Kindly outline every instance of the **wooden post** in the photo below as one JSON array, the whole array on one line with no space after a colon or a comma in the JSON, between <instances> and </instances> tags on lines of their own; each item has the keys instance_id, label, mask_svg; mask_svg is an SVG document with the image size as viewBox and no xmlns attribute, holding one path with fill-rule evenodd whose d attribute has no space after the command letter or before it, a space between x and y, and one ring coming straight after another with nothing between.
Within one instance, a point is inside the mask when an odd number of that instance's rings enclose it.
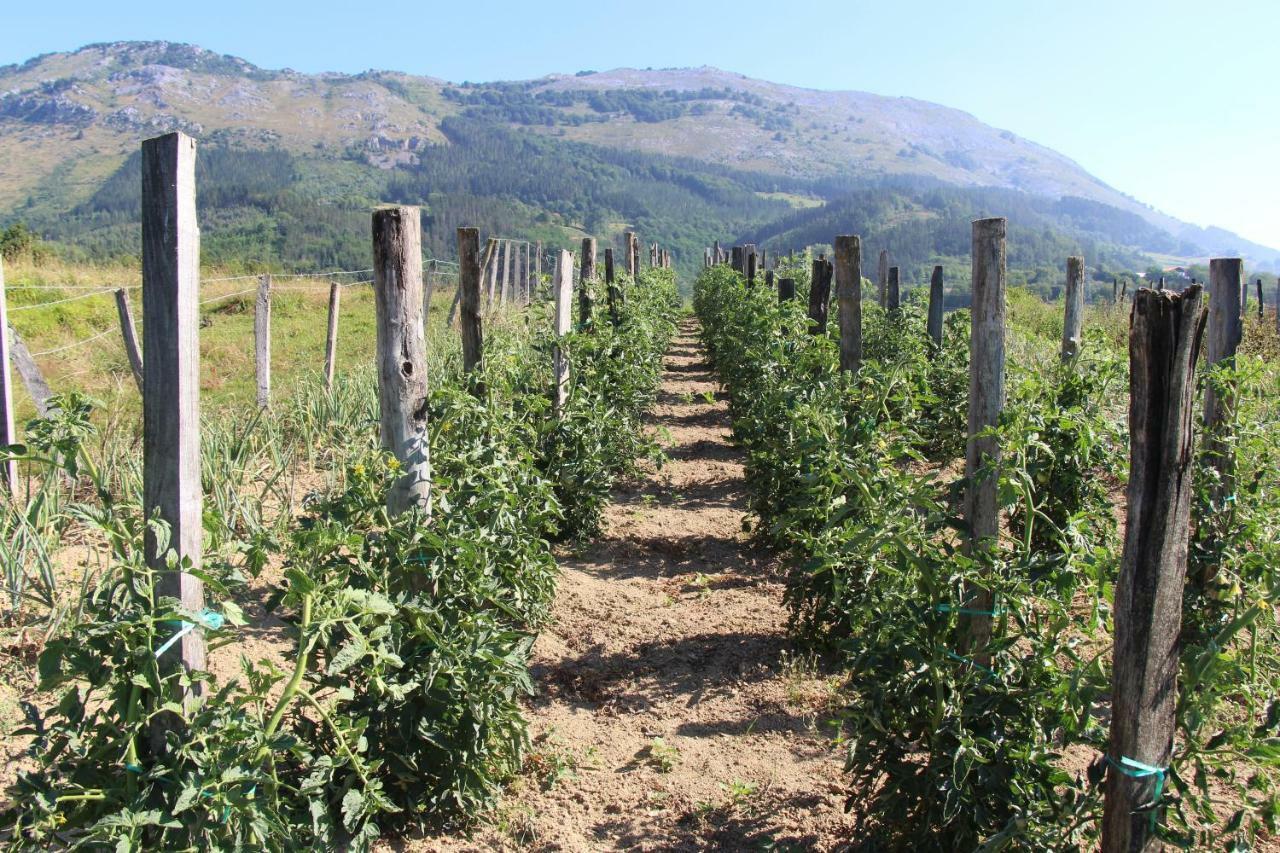
<instances>
[{"instance_id":1,"label":"wooden post","mask_svg":"<svg viewBox=\"0 0 1280 853\"><path fill-rule=\"evenodd\" d=\"M721 259L722 251L718 240L715 240L713 247L713 263L717 264L721 263Z\"/></svg>"},{"instance_id":2,"label":"wooden post","mask_svg":"<svg viewBox=\"0 0 1280 853\"><path fill-rule=\"evenodd\" d=\"M624 258L626 273L634 279L637 271L636 266L635 252L636 236L634 232L628 231L624 233L624 241L626 254Z\"/></svg>"},{"instance_id":3,"label":"wooden post","mask_svg":"<svg viewBox=\"0 0 1280 853\"><path fill-rule=\"evenodd\" d=\"M506 243L504 273L502 283L500 301L500 305L505 305L509 298L513 298L511 291L514 282L515 270L515 247L509 239Z\"/></svg>"},{"instance_id":4,"label":"wooden post","mask_svg":"<svg viewBox=\"0 0 1280 853\"><path fill-rule=\"evenodd\" d=\"M144 393L144 369L136 332L136 326L133 318L127 290L119 287L115 292L115 298L125 351L137 387L140 393Z\"/></svg>"},{"instance_id":5,"label":"wooden post","mask_svg":"<svg viewBox=\"0 0 1280 853\"><path fill-rule=\"evenodd\" d=\"M1264 309L1263 286L1262 278L1257 278L1256 283L1257 309L1257 315L1260 322L1264 319Z\"/></svg>"},{"instance_id":6,"label":"wooden post","mask_svg":"<svg viewBox=\"0 0 1280 853\"><path fill-rule=\"evenodd\" d=\"M1222 363L1232 366L1243 334L1242 308L1241 304L1243 265L1240 258L1220 258L1210 260L1209 312L1205 353L1207 369ZM1210 464L1218 473L1217 481L1209 485L1214 505L1224 511L1231 511L1226 499L1235 492L1235 461L1225 438L1234 416L1235 398L1234 387L1217 388L1210 382L1205 392L1203 451ZM1203 590L1216 572L1206 561L1206 569L1199 581Z\"/></svg>"},{"instance_id":7,"label":"wooden post","mask_svg":"<svg viewBox=\"0 0 1280 853\"><path fill-rule=\"evenodd\" d=\"M633 233L631 246L633 278L637 280L640 272L640 242L638 236Z\"/></svg>"},{"instance_id":8,"label":"wooden post","mask_svg":"<svg viewBox=\"0 0 1280 853\"><path fill-rule=\"evenodd\" d=\"M889 265L889 254L887 250L882 250L879 255L878 276L878 303L882 309L887 307L887 296Z\"/></svg>"},{"instance_id":9,"label":"wooden post","mask_svg":"<svg viewBox=\"0 0 1280 853\"><path fill-rule=\"evenodd\" d=\"M0 444L10 445L19 443L15 425L11 375L10 368L10 339L4 278L3 259L0 256ZM15 499L19 493L19 484L16 460L8 459L3 464L3 475L6 487Z\"/></svg>"},{"instance_id":10,"label":"wooden post","mask_svg":"<svg viewBox=\"0 0 1280 853\"><path fill-rule=\"evenodd\" d=\"M486 255L487 297L485 306L486 310L491 310L496 299L497 283L497 274L500 260L501 244L497 238L490 237L489 240L493 249Z\"/></svg>"},{"instance_id":11,"label":"wooden post","mask_svg":"<svg viewBox=\"0 0 1280 853\"><path fill-rule=\"evenodd\" d=\"M424 268L423 324L425 328L429 326L430 312L431 303L433 298L435 285L437 276L437 262L434 258L429 260Z\"/></svg>"},{"instance_id":12,"label":"wooden post","mask_svg":"<svg viewBox=\"0 0 1280 853\"><path fill-rule=\"evenodd\" d=\"M1248 314L1249 291L1249 286L1247 280L1242 277L1240 284L1241 294L1240 305L1242 318Z\"/></svg>"},{"instance_id":13,"label":"wooden post","mask_svg":"<svg viewBox=\"0 0 1280 853\"><path fill-rule=\"evenodd\" d=\"M555 302L554 327L553 331L557 339L563 338L571 331L572 293L572 276L573 260L571 252L560 250L554 276L553 290ZM567 400L569 385L569 370L568 355L558 341L554 346L553 355L554 386L553 391L553 408L557 418L561 415Z\"/></svg>"},{"instance_id":14,"label":"wooden post","mask_svg":"<svg viewBox=\"0 0 1280 853\"><path fill-rule=\"evenodd\" d=\"M157 517L169 527L168 543L162 543L149 526L145 536L146 560L156 574L155 593L159 599L175 599L186 619L197 619L204 609L203 584L198 574L169 563L171 555L199 572L202 560L202 495L200 450L199 247L195 176L196 142L183 133L176 132L142 142L141 199L143 332L145 370L143 404L143 518ZM204 621L182 635L160 661L164 672L205 670ZM156 753L167 752L166 734L179 726L178 716L163 712L152 719L151 742ZM201 689L199 684L191 686L188 701L198 699Z\"/></svg>"},{"instance_id":15,"label":"wooden post","mask_svg":"<svg viewBox=\"0 0 1280 853\"><path fill-rule=\"evenodd\" d=\"M826 260L823 254L812 263L811 288L810 287L808 316L813 322L810 328L811 334L821 335L826 333L829 300L832 277L832 264Z\"/></svg>"},{"instance_id":16,"label":"wooden post","mask_svg":"<svg viewBox=\"0 0 1280 853\"><path fill-rule=\"evenodd\" d=\"M1113 304L1117 304L1119 300L1119 282L1118 277L1113 277Z\"/></svg>"},{"instance_id":17,"label":"wooden post","mask_svg":"<svg viewBox=\"0 0 1280 853\"><path fill-rule=\"evenodd\" d=\"M1165 276L1161 275L1159 278L1157 290L1161 291L1165 290L1166 284Z\"/></svg>"},{"instance_id":18,"label":"wooden post","mask_svg":"<svg viewBox=\"0 0 1280 853\"><path fill-rule=\"evenodd\" d=\"M855 371L859 369L862 357L861 312L861 263L860 238L855 235L842 235L835 238L835 277L838 301L840 340L840 370L845 371Z\"/></svg>"},{"instance_id":19,"label":"wooden post","mask_svg":"<svg viewBox=\"0 0 1280 853\"><path fill-rule=\"evenodd\" d=\"M1082 330L1084 306L1084 258L1079 256L1069 256L1066 263L1066 280L1064 318L1064 329L1061 344L1061 356L1064 360L1072 358L1079 354L1082 342Z\"/></svg>"},{"instance_id":20,"label":"wooden post","mask_svg":"<svg viewBox=\"0 0 1280 853\"><path fill-rule=\"evenodd\" d=\"M267 409L270 405L271 371L271 275L261 275L259 279L254 318L255 353L257 388L257 404L260 409Z\"/></svg>"},{"instance_id":21,"label":"wooden post","mask_svg":"<svg viewBox=\"0 0 1280 853\"><path fill-rule=\"evenodd\" d=\"M1126 300L1127 296L1128 279L1126 278L1121 282L1121 286L1120 301L1122 302Z\"/></svg>"},{"instance_id":22,"label":"wooden post","mask_svg":"<svg viewBox=\"0 0 1280 853\"><path fill-rule=\"evenodd\" d=\"M50 410L49 402L53 394L25 343L16 330L10 327L11 348L10 353L13 365L20 377L40 417L48 417Z\"/></svg>"},{"instance_id":23,"label":"wooden post","mask_svg":"<svg viewBox=\"0 0 1280 853\"><path fill-rule=\"evenodd\" d=\"M765 270L765 287L770 290L774 289L775 281L775 275L773 270Z\"/></svg>"},{"instance_id":24,"label":"wooden post","mask_svg":"<svg viewBox=\"0 0 1280 853\"><path fill-rule=\"evenodd\" d=\"M750 252L746 255L747 273L747 281L750 286L754 286L757 269L757 256L754 252Z\"/></svg>"},{"instance_id":25,"label":"wooden post","mask_svg":"<svg viewBox=\"0 0 1280 853\"><path fill-rule=\"evenodd\" d=\"M1130 473L1127 488L1127 521L1121 568L1115 589L1112 711L1101 850L1105 853L1128 853L1161 849L1152 832L1158 821L1152 819L1153 797L1163 785L1172 750L1183 595L1187 562L1192 481L1194 373L1206 316L1200 287L1194 285L1181 293L1140 290L1135 294L1130 330Z\"/></svg>"},{"instance_id":26,"label":"wooden post","mask_svg":"<svg viewBox=\"0 0 1280 853\"><path fill-rule=\"evenodd\" d=\"M973 221L971 335L966 474L965 518L969 529L965 550L976 559L995 551L999 533L998 472L993 468L981 476L980 470L1000 463L1000 448L997 438L982 433L997 426L1005 400L1005 329L1006 221L1003 217ZM990 666L990 656L987 649L992 633L993 596L989 589L972 583L966 590L965 608L972 611L964 649L982 666Z\"/></svg>"},{"instance_id":27,"label":"wooden post","mask_svg":"<svg viewBox=\"0 0 1280 853\"><path fill-rule=\"evenodd\" d=\"M935 265L931 276L927 320L927 332L933 344L935 351L941 348L943 339L943 330L945 303L944 273L942 265Z\"/></svg>"},{"instance_id":28,"label":"wooden post","mask_svg":"<svg viewBox=\"0 0 1280 853\"><path fill-rule=\"evenodd\" d=\"M339 310L340 304L340 285L335 281L330 284L328 307L325 365L325 388L327 393L331 393L335 376Z\"/></svg>"},{"instance_id":29,"label":"wooden post","mask_svg":"<svg viewBox=\"0 0 1280 853\"><path fill-rule=\"evenodd\" d=\"M890 266L886 291L886 307L888 311L896 313L900 310L900 268L897 266Z\"/></svg>"},{"instance_id":30,"label":"wooden post","mask_svg":"<svg viewBox=\"0 0 1280 853\"><path fill-rule=\"evenodd\" d=\"M768 269L768 264L767 249L760 249L760 264L761 268Z\"/></svg>"},{"instance_id":31,"label":"wooden post","mask_svg":"<svg viewBox=\"0 0 1280 853\"><path fill-rule=\"evenodd\" d=\"M745 265L742 247L738 246L731 247L731 268L740 273L745 273Z\"/></svg>"},{"instance_id":32,"label":"wooden post","mask_svg":"<svg viewBox=\"0 0 1280 853\"><path fill-rule=\"evenodd\" d=\"M526 242L523 248L523 260L521 290L521 305L526 306L530 303L532 290L531 245Z\"/></svg>"},{"instance_id":33,"label":"wooden post","mask_svg":"<svg viewBox=\"0 0 1280 853\"><path fill-rule=\"evenodd\" d=\"M530 294L530 302L535 297L538 289L541 285L543 247L541 241L536 241L535 247L534 274L532 280L532 288Z\"/></svg>"},{"instance_id":34,"label":"wooden post","mask_svg":"<svg viewBox=\"0 0 1280 853\"><path fill-rule=\"evenodd\" d=\"M589 237L582 240L580 268L579 313L579 323L584 327L590 325L592 318L592 283L596 276L596 239Z\"/></svg>"},{"instance_id":35,"label":"wooden post","mask_svg":"<svg viewBox=\"0 0 1280 853\"><path fill-rule=\"evenodd\" d=\"M778 298L781 303L795 299L795 278L778 278Z\"/></svg>"},{"instance_id":36,"label":"wooden post","mask_svg":"<svg viewBox=\"0 0 1280 853\"><path fill-rule=\"evenodd\" d=\"M620 322L619 308L620 294L615 281L614 255L612 248L606 248L604 253L605 275L608 307L611 323L616 327Z\"/></svg>"},{"instance_id":37,"label":"wooden post","mask_svg":"<svg viewBox=\"0 0 1280 853\"><path fill-rule=\"evenodd\" d=\"M431 514L430 467L427 417L429 396L423 316L423 296L420 211L413 206L391 206L374 209L371 220L374 264L374 284L376 311L376 337L381 445L399 460L401 473L387 493L387 507L393 516L415 508Z\"/></svg>"},{"instance_id":38,"label":"wooden post","mask_svg":"<svg viewBox=\"0 0 1280 853\"><path fill-rule=\"evenodd\" d=\"M456 230L459 265L459 282L461 317L461 330L464 372L471 373L481 364L483 348L483 336L481 312L482 286L481 278L482 270L479 260L479 233L477 228L461 227Z\"/></svg>"}]
</instances>

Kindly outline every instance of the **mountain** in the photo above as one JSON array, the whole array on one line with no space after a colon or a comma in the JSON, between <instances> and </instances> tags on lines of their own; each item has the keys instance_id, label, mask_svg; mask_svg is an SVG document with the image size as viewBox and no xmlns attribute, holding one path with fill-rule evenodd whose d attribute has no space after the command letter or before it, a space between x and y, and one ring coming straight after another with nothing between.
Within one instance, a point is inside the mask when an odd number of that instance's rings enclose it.
<instances>
[{"instance_id":1,"label":"mountain","mask_svg":"<svg viewBox=\"0 0 1280 853\"><path fill-rule=\"evenodd\" d=\"M137 253L137 152L140 139L179 128L202 140L200 194L207 257L220 261L314 267L363 263L368 254L367 208L380 200L424 204L429 250L450 254L453 228L464 222L515 236L565 243L587 233L609 239L628 226L671 247L692 267L709 241L754 235L778 249L806 234L802 219L836 227L831 215L874 196L895 219L866 223L892 240L890 225L910 223L912 248L902 258L917 265L953 253L956 224L974 211L1024 217L1026 229L1055 234L1027 264L1060 267L1049 252L1072 245L1113 268L1143 264L1142 252L1188 257L1242 253L1256 265L1280 265L1280 253L1217 229L1199 229L1165 216L1097 180L1063 155L939 104L853 92L821 92L754 80L712 68L589 72L519 82L460 84L388 71L313 75L269 69L193 46L163 42L118 42L47 55L0 69L0 224L24 220L69 251L96 256Z\"/></svg>"}]
</instances>

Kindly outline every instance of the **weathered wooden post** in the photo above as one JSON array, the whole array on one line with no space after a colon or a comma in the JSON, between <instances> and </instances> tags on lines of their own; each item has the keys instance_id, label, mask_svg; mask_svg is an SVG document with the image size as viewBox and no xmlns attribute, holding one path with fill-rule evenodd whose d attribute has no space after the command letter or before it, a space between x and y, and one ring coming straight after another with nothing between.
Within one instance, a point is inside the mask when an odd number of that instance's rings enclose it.
<instances>
[{"instance_id":1,"label":"weathered wooden post","mask_svg":"<svg viewBox=\"0 0 1280 853\"><path fill-rule=\"evenodd\" d=\"M500 261L501 243L497 238L490 237L492 249L486 256L487 294L485 310L492 310L496 296L497 284L497 274Z\"/></svg>"},{"instance_id":2,"label":"weathered wooden post","mask_svg":"<svg viewBox=\"0 0 1280 853\"><path fill-rule=\"evenodd\" d=\"M840 335L840 370L845 371L855 371L859 369L862 357L861 312L861 266L860 237L853 235L840 235L835 238L835 267L834 271L838 303L838 319Z\"/></svg>"},{"instance_id":3,"label":"weathered wooden post","mask_svg":"<svg viewBox=\"0 0 1280 853\"><path fill-rule=\"evenodd\" d=\"M1119 281L1118 277L1113 277L1113 304L1117 304L1119 301Z\"/></svg>"},{"instance_id":4,"label":"weathered wooden post","mask_svg":"<svg viewBox=\"0 0 1280 853\"><path fill-rule=\"evenodd\" d=\"M942 265L935 265L932 272L930 283L930 291L927 318L927 332L933 344L935 352L941 348L943 339L943 333L945 302L944 271Z\"/></svg>"},{"instance_id":5,"label":"weathered wooden post","mask_svg":"<svg viewBox=\"0 0 1280 853\"><path fill-rule=\"evenodd\" d=\"M713 247L713 263L717 264L721 263L722 259L721 257L722 253L720 245L718 240L715 240Z\"/></svg>"},{"instance_id":6,"label":"weathered wooden post","mask_svg":"<svg viewBox=\"0 0 1280 853\"><path fill-rule=\"evenodd\" d=\"M810 328L811 334L821 335L826 333L830 290L833 275L831 263L825 259L825 255L820 255L812 264L811 284L809 297L808 316L813 322Z\"/></svg>"},{"instance_id":7,"label":"weathered wooden post","mask_svg":"<svg viewBox=\"0 0 1280 853\"><path fill-rule=\"evenodd\" d=\"M745 264L743 252L743 248L739 246L734 246L731 250L731 266L736 272L745 273Z\"/></svg>"},{"instance_id":8,"label":"weathered wooden post","mask_svg":"<svg viewBox=\"0 0 1280 853\"><path fill-rule=\"evenodd\" d=\"M596 277L596 238L587 237L582 240L580 268L580 288L578 296L579 318L579 323L585 327L590 325L592 321L593 296L592 291L593 282Z\"/></svg>"},{"instance_id":9,"label":"weathered wooden post","mask_svg":"<svg viewBox=\"0 0 1280 853\"><path fill-rule=\"evenodd\" d=\"M1242 318L1248 314L1249 291L1249 284L1247 280L1242 277L1240 283L1241 297L1240 302L1241 314Z\"/></svg>"},{"instance_id":10,"label":"weathered wooden post","mask_svg":"<svg viewBox=\"0 0 1280 853\"><path fill-rule=\"evenodd\" d=\"M634 279L637 271L635 261L634 247L636 242L636 237L633 231L625 231L624 236L625 258L624 256L625 269L628 275Z\"/></svg>"},{"instance_id":11,"label":"weathered wooden post","mask_svg":"<svg viewBox=\"0 0 1280 853\"><path fill-rule=\"evenodd\" d=\"M900 311L900 268L897 266L891 266L889 270L888 279L886 290L886 309L891 312L896 313Z\"/></svg>"},{"instance_id":12,"label":"weathered wooden post","mask_svg":"<svg viewBox=\"0 0 1280 853\"><path fill-rule=\"evenodd\" d=\"M531 283L530 302L535 296L538 289L541 285L543 248L541 240L535 243L535 253L534 272Z\"/></svg>"},{"instance_id":13,"label":"weathered wooden post","mask_svg":"<svg viewBox=\"0 0 1280 853\"><path fill-rule=\"evenodd\" d=\"M1122 280L1121 285L1120 301L1122 302L1126 301L1127 297L1127 292L1128 284L1129 280L1127 278Z\"/></svg>"},{"instance_id":14,"label":"weathered wooden post","mask_svg":"<svg viewBox=\"0 0 1280 853\"><path fill-rule=\"evenodd\" d=\"M562 414L566 403L569 387L569 365L568 356L559 340L570 333L572 321L572 276L573 262L572 253L562 249L559 254L554 276L553 288L555 301L554 332L557 342L554 346L553 355L554 386L553 391L553 409L557 417Z\"/></svg>"},{"instance_id":15,"label":"weathered wooden post","mask_svg":"<svg viewBox=\"0 0 1280 853\"><path fill-rule=\"evenodd\" d=\"M1166 285L1166 281L1165 276L1161 275L1159 278L1157 290L1161 291L1165 290Z\"/></svg>"},{"instance_id":16,"label":"weathered wooden post","mask_svg":"<svg viewBox=\"0 0 1280 853\"><path fill-rule=\"evenodd\" d=\"M619 304L621 300L621 294L615 280L615 272L613 248L606 248L604 254L605 274L608 308L612 325L616 326L620 324Z\"/></svg>"},{"instance_id":17,"label":"weathered wooden post","mask_svg":"<svg viewBox=\"0 0 1280 853\"><path fill-rule=\"evenodd\" d=\"M966 551L976 559L989 559L996 549L999 531L998 472L1000 449L998 438L984 433L996 428L1005 400L1005 330L1006 220L1001 217L973 221L970 369L966 470L965 518L968 528ZM988 646L992 634L993 596L991 590L977 584L968 584L964 606L969 624L964 648L981 667L990 665Z\"/></svg>"},{"instance_id":18,"label":"weathered wooden post","mask_svg":"<svg viewBox=\"0 0 1280 853\"><path fill-rule=\"evenodd\" d=\"M148 526L145 536L146 560L157 578L154 587L157 599L174 599L185 619L198 619L199 623L184 623L164 640L172 645L159 657L163 672L205 670L204 628L217 625L203 619L204 595L200 576L203 527L200 445L199 302L199 233L196 210L195 141L179 131L142 142L141 207L144 366L143 425L143 510L145 519L157 518L169 527L167 544ZM182 725L176 713L157 713L151 727L152 748L158 753L168 752L166 735ZM197 701L202 689L199 683L190 686L186 701Z\"/></svg>"},{"instance_id":19,"label":"weathered wooden post","mask_svg":"<svg viewBox=\"0 0 1280 853\"><path fill-rule=\"evenodd\" d=\"M330 284L328 307L325 364L325 391L331 393L335 376L339 310L340 306L340 285L335 281Z\"/></svg>"},{"instance_id":20,"label":"weathered wooden post","mask_svg":"<svg viewBox=\"0 0 1280 853\"><path fill-rule=\"evenodd\" d=\"M765 287L771 290L774 288L775 280L775 275L773 270L765 270Z\"/></svg>"},{"instance_id":21,"label":"weathered wooden post","mask_svg":"<svg viewBox=\"0 0 1280 853\"><path fill-rule=\"evenodd\" d=\"M1193 448L1193 403L1195 392L1195 366L1206 318L1201 289L1194 285L1181 293L1138 290L1133 303L1130 337L1130 473L1127 488L1127 519L1122 564L1115 589L1112 711L1101 850L1105 853L1132 853L1160 849L1154 834L1158 821L1158 807L1172 753L1183 593L1187 565Z\"/></svg>"},{"instance_id":22,"label":"weathered wooden post","mask_svg":"<svg viewBox=\"0 0 1280 853\"><path fill-rule=\"evenodd\" d=\"M19 375L40 417L47 417L50 412L49 401L54 395L25 343L16 330L10 327L9 334L11 345L10 354L13 366Z\"/></svg>"},{"instance_id":23,"label":"weathered wooden post","mask_svg":"<svg viewBox=\"0 0 1280 853\"><path fill-rule=\"evenodd\" d=\"M796 294L795 282L795 278L784 278L778 278L778 295L779 303L787 302L794 299Z\"/></svg>"},{"instance_id":24,"label":"weathered wooden post","mask_svg":"<svg viewBox=\"0 0 1280 853\"><path fill-rule=\"evenodd\" d=\"M767 270L768 268L768 264L767 249L760 249L759 258L760 267Z\"/></svg>"},{"instance_id":25,"label":"weathered wooden post","mask_svg":"<svg viewBox=\"0 0 1280 853\"><path fill-rule=\"evenodd\" d=\"M255 306L254 326L257 391L257 404L260 409L269 408L271 392L271 275L261 275L259 280Z\"/></svg>"},{"instance_id":26,"label":"weathered wooden post","mask_svg":"<svg viewBox=\"0 0 1280 853\"><path fill-rule=\"evenodd\" d=\"M417 508L431 515L430 466L427 416L429 396L423 316L423 296L420 213L416 206L391 206L374 209L371 220L373 245L376 336L381 445L399 460L401 473L388 490L387 505L392 516Z\"/></svg>"},{"instance_id":27,"label":"weathered wooden post","mask_svg":"<svg viewBox=\"0 0 1280 853\"><path fill-rule=\"evenodd\" d=\"M511 291L514 284L515 266L515 246L509 239L506 243L506 255L500 300L500 305L505 305L509 298L515 298Z\"/></svg>"},{"instance_id":28,"label":"weathered wooden post","mask_svg":"<svg viewBox=\"0 0 1280 853\"><path fill-rule=\"evenodd\" d=\"M531 246L527 241L523 247L521 286L520 302L522 306L530 305L532 289Z\"/></svg>"},{"instance_id":29,"label":"weathered wooden post","mask_svg":"<svg viewBox=\"0 0 1280 853\"><path fill-rule=\"evenodd\" d=\"M1261 278L1257 278L1256 282L1257 310L1257 315L1260 322L1264 319L1264 311L1263 282Z\"/></svg>"},{"instance_id":30,"label":"weathered wooden post","mask_svg":"<svg viewBox=\"0 0 1280 853\"><path fill-rule=\"evenodd\" d=\"M0 444L8 445L17 444L18 438L15 425L12 386L12 376L10 370L10 338L7 314L7 302L4 277L3 258L0 256ZM6 486L12 496L16 498L19 492L19 486L16 460L8 459L3 463L3 474Z\"/></svg>"},{"instance_id":31,"label":"weathered wooden post","mask_svg":"<svg viewBox=\"0 0 1280 853\"><path fill-rule=\"evenodd\" d=\"M463 368L466 373L471 373L481 364L483 348L483 335L481 313L482 290L481 271L479 260L479 233L477 228L461 227L456 231L459 263L459 276L458 285L460 293L461 329L463 356Z\"/></svg>"},{"instance_id":32,"label":"weathered wooden post","mask_svg":"<svg viewBox=\"0 0 1280 853\"><path fill-rule=\"evenodd\" d=\"M878 272L878 303L882 309L887 307L887 295L889 268L889 254L887 250L882 250L879 255Z\"/></svg>"},{"instance_id":33,"label":"weathered wooden post","mask_svg":"<svg viewBox=\"0 0 1280 853\"><path fill-rule=\"evenodd\" d=\"M1064 317L1064 329L1061 344L1061 357L1065 360L1075 357L1079 354L1082 342L1082 330L1084 306L1084 258L1079 256L1069 256L1067 260Z\"/></svg>"},{"instance_id":34,"label":"weathered wooden post","mask_svg":"<svg viewBox=\"0 0 1280 853\"><path fill-rule=\"evenodd\" d=\"M1220 258L1210 260L1209 310L1205 353L1207 370L1221 364L1234 366L1236 352L1243 336L1242 299L1243 262L1238 258ZM1235 391L1233 384L1224 386L1210 381L1205 391L1203 451L1210 465L1217 473L1217 480L1208 485L1215 509L1224 512L1232 512L1227 498L1235 493L1235 460L1227 436L1234 417ZM1198 581L1202 590L1206 589L1216 574L1216 567L1205 560L1205 569Z\"/></svg>"},{"instance_id":35,"label":"weathered wooden post","mask_svg":"<svg viewBox=\"0 0 1280 853\"><path fill-rule=\"evenodd\" d=\"M754 286L757 269L757 255L753 252L746 253L747 281L749 286Z\"/></svg>"},{"instance_id":36,"label":"weathered wooden post","mask_svg":"<svg viewBox=\"0 0 1280 853\"><path fill-rule=\"evenodd\" d=\"M144 393L144 369L133 317L127 290L119 287L114 293L125 351L137 387L140 393Z\"/></svg>"}]
</instances>

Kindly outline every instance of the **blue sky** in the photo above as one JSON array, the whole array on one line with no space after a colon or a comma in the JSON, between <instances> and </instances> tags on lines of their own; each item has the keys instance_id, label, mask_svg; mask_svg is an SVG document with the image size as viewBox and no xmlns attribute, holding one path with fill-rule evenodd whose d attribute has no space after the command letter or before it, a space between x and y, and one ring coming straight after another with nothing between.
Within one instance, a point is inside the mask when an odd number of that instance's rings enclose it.
<instances>
[{"instance_id":1,"label":"blue sky","mask_svg":"<svg viewBox=\"0 0 1280 853\"><path fill-rule=\"evenodd\" d=\"M97 41L159 39L191 42L268 67L289 67L302 71L392 69L462 81L524 78L588 69L711 65L782 83L826 89L854 89L926 99L969 111L982 120L1057 149L1115 187L1182 219L1229 228L1266 245L1280 248L1280 55L1272 46L1280 32L1280 4L1272 0L1222 0L1214 4L1147 0L864 2L860 0L740 2L487 2L467 4L386 0L368 4L316 0L306 3L229 0L195 3L64 0L58 4L14 3L0 14L0 65Z\"/></svg>"}]
</instances>

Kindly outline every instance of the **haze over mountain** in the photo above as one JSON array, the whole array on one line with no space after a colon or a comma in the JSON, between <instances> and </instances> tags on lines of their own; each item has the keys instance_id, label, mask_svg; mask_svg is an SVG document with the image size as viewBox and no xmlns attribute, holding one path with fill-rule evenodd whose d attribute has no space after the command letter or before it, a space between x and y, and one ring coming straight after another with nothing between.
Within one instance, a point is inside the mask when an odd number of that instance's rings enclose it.
<instances>
[{"instance_id":1,"label":"haze over mountain","mask_svg":"<svg viewBox=\"0 0 1280 853\"><path fill-rule=\"evenodd\" d=\"M865 227L913 264L954 253L954 226L966 216L1021 211L1011 224L1053 233L1029 264L1047 264L1060 248L1081 247L1099 263L1137 269L1141 252L1193 258L1240 253L1257 266L1280 267L1280 252L1219 229L1201 229L1160 213L1091 176L1068 157L942 105L857 92L824 92L774 84L711 68L590 72L511 83L459 84L389 71L311 75L263 68L193 46L160 42L118 42L41 56L0 70L0 224L22 218L55 240L97 255L129 253L136 230L136 155L140 138L179 128L202 140L201 202L212 249L222 257L308 265L342 264L367 249L365 209L378 200L426 204L429 247L447 255L452 228L464 221L521 236L550 239L592 233L605 238L630 225L676 249L692 264L708 241L749 235L781 248L823 217L822 204L860 198L881 213Z\"/></svg>"}]
</instances>

